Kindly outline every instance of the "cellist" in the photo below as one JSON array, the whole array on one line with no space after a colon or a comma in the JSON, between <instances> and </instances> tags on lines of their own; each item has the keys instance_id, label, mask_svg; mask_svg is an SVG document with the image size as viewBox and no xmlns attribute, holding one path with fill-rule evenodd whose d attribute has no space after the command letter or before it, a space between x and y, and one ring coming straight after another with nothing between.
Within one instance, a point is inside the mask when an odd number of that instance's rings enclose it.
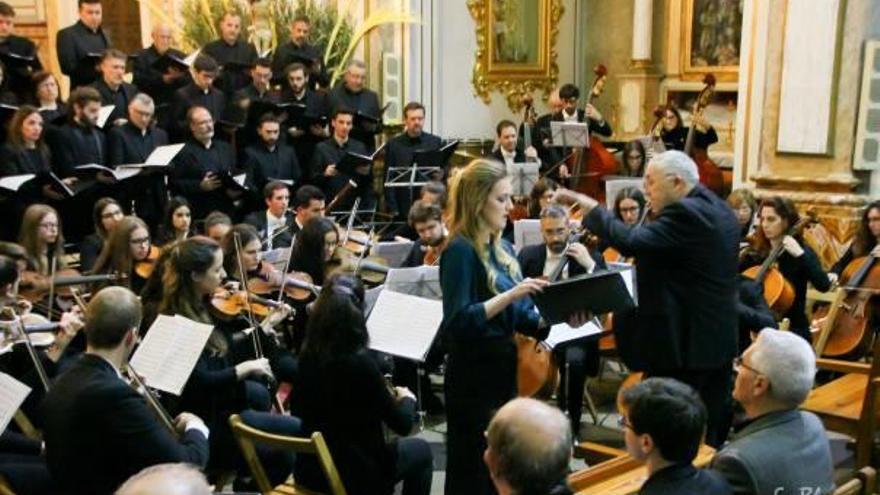
<instances>
[{"instance_id":1,"label":"cellist","mask_svg":"<svg viewBox=\"0 0 880 495\"><path fill-rule=\"evenodd\" d=\"M679 110L673 106L666 105L661 132L661 138L667 150L684 150L689 130L689 127L684 126L681 117ZM718 142L718 136L715 130L702 114L698 114L693 117L692 125L695 125L695 147L705 149L710 145Z\"/></svg>"},{"instance_id":2,"label":"cellist","mask_svg":"<svg viewBox=\"0 0 880 495\"><path fill-rule=\"evenodd\" d=\"M837 281L840 275L850 262L856 258L869 255L880 256L880 200L875 200L869 204L864 210L861 217L861 221L855 237L849 247L843 255L832 267L829 274L833 281Z\"/></svg>"},{"instance_id":3,"label":"cellist","mask_svg":"<svg viewBox=\"0 0 880 495\"><path fill-rule=\"evenodd\" d=\"M559 96L562 103L562 109L551 117L551 121L566 122L587 122L591 134L598 134L606 137L611 136L613 132L611 127L600 112L591 104L587 103L583 109L578 108L578 100L580 96L580 92L576 85L568 83L562 86L559 91ZM553 163L557 163L572 151L567 148L549 148L555 151ZM563 179L571 177L572 171L564 164L558 168L558 178Z\"/></svg>"}]
</instances>

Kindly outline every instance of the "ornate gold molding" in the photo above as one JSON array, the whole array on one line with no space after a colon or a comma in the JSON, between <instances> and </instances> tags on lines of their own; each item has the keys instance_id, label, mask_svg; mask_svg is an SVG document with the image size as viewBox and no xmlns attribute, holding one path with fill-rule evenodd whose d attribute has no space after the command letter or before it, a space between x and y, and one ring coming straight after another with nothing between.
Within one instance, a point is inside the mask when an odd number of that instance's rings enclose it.
<instances>
[{"instance_id":1,"label":"ornate gold molding","mask_svg":"<svg viewBox=\"0 0 880 495\"><path fill-rule=\"evenodd\" d=\"M517 112L522 109L522 96L541 90L546 98L557 83L559 69L556 62L558 54L557 43L559 32L559 22L564 11L562 0L538 0L538 19L523 19L527 21L536 21L538 26L537 59L534 63L524 62L496 61L493 56L496 50L495 27L495 12L496 0L468 0L467 5L470 13L476 24L476 33L477 47L472 76L472 83L475 93L487 104L491 102L490 92L498 91L505 95L508 106L512 111Z\"/></svg>"}]
</instances>

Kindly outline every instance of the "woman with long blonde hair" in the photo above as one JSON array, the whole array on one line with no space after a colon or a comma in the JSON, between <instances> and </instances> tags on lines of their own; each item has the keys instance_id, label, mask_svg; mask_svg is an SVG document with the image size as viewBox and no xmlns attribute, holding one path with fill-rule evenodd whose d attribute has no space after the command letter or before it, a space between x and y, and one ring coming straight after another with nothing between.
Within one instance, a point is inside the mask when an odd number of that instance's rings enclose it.
<instances>
[{"instance_id":1,"label":"woman with long blonde hair","mask_svg":"<svg viewBox=\"0 0 880 495\"><path fill-rule=\"evenodd\" d=\"M481 457L486 446L484 435L493 411L516 396L517 349L513 339L514 331L526 332L543 339L549 329L537 313L529 296L541 291L547 282L537 279L523 279L511 246L501 238L512 204L512 187L503 165L493 161L478 159L469 164L452 181L450 200L450 240L440 260L440 279L443 295L443 319L440 330L449 355L445 380L446 404L448 422L447 449L448 455L445 494L494 493L489 475Z\"/></svg>"}]
</instances>

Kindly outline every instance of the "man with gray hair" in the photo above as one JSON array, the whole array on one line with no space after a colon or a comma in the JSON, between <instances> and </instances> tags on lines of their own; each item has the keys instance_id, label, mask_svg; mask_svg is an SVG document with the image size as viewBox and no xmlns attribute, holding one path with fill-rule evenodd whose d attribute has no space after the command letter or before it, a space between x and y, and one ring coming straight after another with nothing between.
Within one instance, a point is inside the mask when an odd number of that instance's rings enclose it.
<instances>
[{"instance_id":1,"label":"man with gray hair","mask_svg":"<svg viewBox=\"0 0 880 495\"><path fill-rule=\"evenodd\" d=\"M122 164L142 164L157 147L167 145L169 141L167 133L154 125L155 107L154 100L146 93L137 93L128 105L128 121L123 125L112 128L108 134L108 166L115 167ZM120 185L122 204L127 208L132 205L135 213L149 225L154 226L161 224L167 195L163 173L142 173Z\"/></svg>"},{"instance_id":2,"label":"man with gray hair","mask_svg":"<svg viewBox=\"0 0 880 495\"><path fill-rule=\"evenodd\" d=\"M376 147L375 135L380 131L381 110L377 93L365 86L367 71L366 65L362 61L354 59L347 64L342 82L336 85L328 94L329 102L329 110L331 114L338 108L346 108L354 111L354 119L350 137L365 144L369 153L373 153Z\"/></svg>"},{"instance_id":3,"label":"man with gray hair","mask_svg":"<svg viewBox=\"0 0 880 495\"><path fill-rule=\"evenodd\" d=\"M209 495L213 493L204 474L191 465L180 463L169 463L152 466L144 469L130 478L116 491L114 495Z\"/></svg>"},{"instance_id":4,"label":"man with gray hair","mask_svg":"<svg viewBox=\"0 0 880 495\"><path fill-rule=\"evenodd\" d=\"M668 151L655 156L648 165L644 177L645 193L651 205L652 219L643 225L630 228L587 195L565 190L556 191L556 201L579 203L584 213L584 226L626 256L635 256L639 295L638 308L614 315L615 335L620 355L630 369L642 371L648 375L674 378L689 385L697 391L708 409L706 443L719 447L726 437L732 360L736 354L737 312L736 307L739 230L736 218L724 201L700 184L696 165L690 157L679 151Z\"/></svg>"},{"instance_id":5,"label":"man with gray hair","mask_svg":"<svg viewBox=\"0 0 880 495\"><path fill-rule=\"evenodd\" d=\"M814 414L798 409L811 391L816 370L814 353L810 345L796 334L765 328L755 341L734 364L737 375L733 396L744 408L748 421L735 434L731 442L718 452L713 459L710 467L723 475L733 487L735 494L785 494L800 493L829 494L833 492L833 471L829 441L821 421Z\"/></svg>"},{"instance_id":6,"label":"man with gray hair","mask_svg":"<svg viewBox=\"0 0 880 495\"><path fill-rule=\"evenodd\" d=\"M484 453L484 459L495 487L499 495L513 495L566 493L564 483L572 453L572 437L568 419L559 411L535 399L519 398L510 401L500 408L491 421L486 434L488 446Z\"/></svg>"}]
</instances>

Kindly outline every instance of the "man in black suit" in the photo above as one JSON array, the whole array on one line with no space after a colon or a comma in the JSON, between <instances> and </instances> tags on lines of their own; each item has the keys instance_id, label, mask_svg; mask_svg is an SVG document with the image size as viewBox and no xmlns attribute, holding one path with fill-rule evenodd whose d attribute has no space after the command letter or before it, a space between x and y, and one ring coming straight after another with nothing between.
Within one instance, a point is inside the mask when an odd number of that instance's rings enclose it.
<instances>
[{"instance_id":1,"label":"man in black suit","mask_svg":"<svg viewBox=\"0 0 880 495\"><path fill-rule=\"evenodd\" d=\"M105 165L108 159L106 145L106 139L104 133L97 127L97 123L102 101L100 93L92 87L80 87L72 92L68 101L71 112L71 120L62 126L52 128L47 137L54 161L55 172L62 177L68 177L73 175L75 166L89 164Z\"/></svg>"},{"instance_id":2,"label":"man in black suit","mask_svg":"<svg viewBox=\"0 0 880 495\"><path fill-rule=\"evenodd\" d=\"M62 73L70 77L70 88L88 85L95 81L99 75L96 69L97 60L93 56L101 53L111 46L109 38L102 28L102 5L100 0L78 0L78 8L79 20L72 26L59 30L56 40L56 49Z\"/></svg>"},{"instance_id":3,"label":"man in black suit","mask_svg":"<svg viewBox=\"0 0 880 495\"><path fill-rule=\"evenodd\" d=\"M105 128L125 124L129 104L139 91L135 86L124 81L123 78L125 71L127 56L121 51L114 49L108 49L103 52L99 67L100 77L91 85L101 94L102 105L114 105L113 109L105 124Z\"/></svg>"},{"instance_id":4,"label":"man in black suit","mask_svg":"<svg viewBox=\"0 0 880 495\"><path fill-rule=\"evenodd\" d=\"M532 146L523 150L517 146L518 137L516 124L509 120L502 120L496 126L496 137L498 144L498 148L491 154L494 158L508 166L514 163L522 163L526 161L533 161L540 162L536 148Z\"/></svg>"},{"instance_id":5,"label":"man in black suit","mask_svg":"<svg viewBox=\"0 0 880 495\"><path fill-rule=\"evenodd\" d=\"M110 494L129 477L147 466L171 462L185 462L204 467L208 460L208 430L201 418L183 411L174 421L179 440L160 422L143 397L123 380L122 373L137 342L142 310L138 297L126 288L112 287L102 290L90 301L86 313L86 352L64 373L56 380L41 407L47 463L52 474L65 493L90 494Z\"/></svg>"},{"instance_id":6,"label":"man in black suit","mask_svg":"<svg viewBox=\"0 0 880 495\"><path fill-rule=\"evenodd\" d=\"M342 80L330 92L328 96L331 112L343 107L351 110L355 116L351 133L351 137L365 145L367 150L371 153L376 149L375 137L380 131L381 109L377 93L366 87L366 66L361 60L353 60L348 63Z\"/></svg>"},{"instance_id":7,"label":"man in black suit","mask_svg":"<svg viewBox=\"0 0 880 495\"><path fill-rule=\"evenodd\" d=\"M109 165L114 166L125 164L143 164L152 152L158 147L168 144L167 132L151 124L156 109L153 99L145 93L138 93L128 105L128 120L124 125L112 128L108 134ZM153 229L161 223L167 195L163 173L152 172L148 169L143 171L137 176L126 181L126 201L122 206L129 207Z\"/></svg>"},{"instance_id":8,"label":"man in black suit","mask_svg":"<svg viewBox=\"0 0 880 495\"><path fill-rule=\"evenodd\" d=\"M318 188L311 185L306 185L299 188L294 195L293 200L293 207L295 214L294 220L291 226L291 230L292 234L298 234L312 218L325 216L325 194Z\"/></svg>"},{"instance_id":9,"label":"man in black suit","mask_svg":"<svg viewBox=\"0 0 880 495\"><path fill-rule=\"evenodd\" d=\"M237 91L248 85L249 78L246 72L247 68L252 66L258 55L256 49L253 44L241 39L241 18L236 12L226 12L220 22L220 38L206 44L202 49L202 53L211 56L222 68L219 76L213 81L215 86L228 97L232 97Z\"/></svg>"},{"instance_id":10,"label":"man in black suit","mask_svg":"<svg viewBox=\"0 0 880 495\"><path fill-rule=\"evenodd\" d=\"M351 205L355 195L361 197L361 208L370 208L375 200L375 195L372 189L372 164L366 165L360 165L354 169L354 176L337 169L337 166L348 152L364 155L369 154L363 143L351 137L354 114L353 110L342 107L334 111L331 121L333 132L332 136L318 144L315 150L311 168L313 175L313 182L320 185L326 196L332 198L343 189L349 180L354 180L358 185L357 190L349 194L348 198L342 201L342 206Z\"/></svg>"},{"instance_id":11,"label":"man in black suit","mask_svg":"<svg viewBox=\"0 0 880 495\"><path fill-rule=\"evenodd\" d=\"M259 211L253 212L245 217L244 222L255 227L263 240L263 244L266 250L270 250L282 247L289 247L292 241L292 232L293 216L288 211L290 193L287 185L280 181L271 181L264 186L263 192L266 209Z\"/></svg>"},{"instance_id":12,"label":"man in black suit","mask_svg":"<svg viewBox=\"0 0 880 495\"><path fill-rule=\"evenodd\" d=\"M566 202L577 201L583 209L585 227L624 255L635 257L639 292L639 308L614 315L616 341L621 356L630 369L644 371L649 375L675 378L694 387L706 404L708 413L707 444L719 446L726 436L723 426L730 390L731 363L736 354L737 310L737 267L739 228L733 212L726 203L700 184L698 171L692 159L680 151L668 151L653 157L645 173L646 194L657 218L642 226L630 228L588 196L563 189L556 192L556 199Z\"/></svg>"},{"instance_id":13,"label":"man in black suit","mask_svg":"<svg viewBox=\"0 0 880 495\"><path fill-rule=\"evenodd\" d=\"M13 34L15 11L8 3L0 1L0 58L6 66L8 82L8 87L15 95L19 102L31 101L34 91L33 84L31 80L31 75L36 72L42 70L42 65L39 59L35 44L29 39Z\"/></svg>"},{"instance_id":14,"label":"man in black suit","mask_svg":"<svg viewBox=\"0 0 880 495\"><path fill-rule=\"evenodd\" d=\"M169 131L173 140L177 142L184 140L186 135L187 125L186 117L191 107L199 106L208 110L214 123L225 117L226 99L225 93L212 86L219 70L217 63L213 58L207 55L200 54L194 61L192 69L193 76L191 82L174 93L173 102L173 116L170 123Z\"/></svg>"},{"instance_id":15,"label":"man in black suit","mask_svg":"<svg viewBox=\"0 0 880 495\"><path fill-rule=\"evenodd\" d=\"M639 491L639 495L675 495L680 494L733 495L732 489L721 475L709 470L698 469L692 464L698 452L706 425L706 409L699 397L691 387L672 379L664 378L649 378L631 387L621 390L619 403L623 410L618 423L624 430L626 449L632 457L645 463L649 475Z\"/></svg>"},{"instance_id":16,"label":"man in black suit","mask_svg":"<svg viewBox=\"0 0 880 495\"><path fill-rule=\"evenodd\" d=\"M291 185L299 182L302 175L297 157L293 149L280 140L280 120L274 115L270 113L264 115L258 120L256 130L259 141L247 146L244 151L244 167L248 175L248 182L255 191L261 191L269 181L276 180L290 181Z\"/></svg>"},{"instance_id":17,"label":"man in black suit","mask_svg":"<svg viewBox=\"0 0 880 495\"><path fill-rule=\"evenodd\" d=\"M192 137L172 162L169 186L174 194L180 194L188 200L193 210L192 217L197 220L203 219L210 212L216 210L231 215L235 209L234 201L242 195L242 191L229 182L232 174L236 170L234 152L229 144L214 137L214 121L209 111L203 107L196 106L190 109L187 116L190 132Z\"/></svg>"},{"instance_id":18,"label":"man in black suit","mask_svg":"<svg viewBox=\"0 0 880 495\"><path fill-rule=\"evenodd\" d=\"M403 109L404 125L404 132L389 140L385 149L385 164L388 175L392 173L390 169L397 167L409 167L413 163L413 152L435 150L441 147L442 141L440 137L423 131L425 112L424 106L418 102L408 102ZM390 212L400 219L406 218L414 199L417 199L418 192L415 187L385 187L386 204ZM399 175L400 171L395 174Z\"/></svg>"},{"instance_id":19,"label":"man in black suit","mask_svg":"<svg viewBox=\"0 0 880 495\"><path fill-rule=\"evenodd\" d=\"M326 120L329 113L326 96L309 88L310 77L305 66L300 63L294 63L287 66L284 70L286 77L286 84L282 84L281 100L286 103L292 103L305 106L302 112L301 122L294 121L287 131L289 142L295 149L300 166L303 167L303 177L308 180L313 175L310 166L315 147L321 140L326 139L330 135L327 129Z\"/></svg>"},{"instance_id":20,"label":"man in black suit","mask_svg":"<svg viewBox=\"0 0 880 495\"><path fill-rule=\"evenodd\" d=\"M279 93L271 89L271 80L272 72L270 67L271 63L268 58L258 58L250 70L250 84L235 93L224 120L235 126L241 126L236 131L236 145L238 153L243 154L245 147L260 142L259 127L265 112L254 103L279 103Z\"/></svg>"},{"instance_id":21,"label":"man in black suit","mask_svg":"<svg viewBox=\"0 0 880 495\"><path fill-rule=\"evenodd\" d=\"M543 244L526 246L517 254L523 277L535 278L544 276L548 277L559 267L559 263L567 263L560 273L559 280L607 268L602 255L596 251L591 251L583 244L579 242L569 243L571 232L568 222L568 211L559 205L551 204L540 213L541 233L544 240ZM558 401L559 407L568 413L573 435L578 436L582 412L583 392L587 376L598 374L599 368L598 340L593 338L588 340L580 339L559 344L553 350L553 354L560 367L561 380Z\"/></svg>"},{"instance_id":22,"label":"man in black suit","mask_svg":"<svg viewBox=\"0 0 880 495\"><path fill-rule=\"evenodd\" d=\"M562 103L562 109L550 118L550 122L587 122L590 133L605 136L611 136L613 132L610 126L599 111L591 104L587 103L584 109L579 109L577 105L580 93L578 87L572 84L564 84L559 91L559 96ZM570 153L573 149L553 147L549 154L552 158L551 164L557 163ZM560 165L557 175L561 180L570 177L571 171L564 165Z\"/></svg>"},{"instance_id":23,"label":"man in black suit","mask_svg":"<svg viewBox=\"0 0 880 495\"><path fill-rule=\"evenodd\" d=\"M186 54L172 47L173 37L171 27L161 24L155 24L151 34L153 42L151 46L139 50L133 58L133 84L153 98L156 106L157 114L160 125L168 126L169 107L175 91L190 82L189 72L183 64L169 63L165 71L161 71L154 66L164 56L174 57L182 61L186 58Z\"/></svg>"},{"instance_id":24,"label":"man in black suit","mask_svg":"<svg viewBox=\"0 0 880 495\"><path fill-rule=\"evenodd\" d=\"M301 64L308 70L307 77L308 87L313 90L319 85L324 88L330 82L323 63L323 58L319 48L309 43L309 38L311 23L309 17L302 15L295 17L291 22L290 37L288 41L278 47L274 55L272 63L272 69L277 78L274 82L283 85L283 73L288 66L293 63Z\"/></svg>"}]
</instances>

